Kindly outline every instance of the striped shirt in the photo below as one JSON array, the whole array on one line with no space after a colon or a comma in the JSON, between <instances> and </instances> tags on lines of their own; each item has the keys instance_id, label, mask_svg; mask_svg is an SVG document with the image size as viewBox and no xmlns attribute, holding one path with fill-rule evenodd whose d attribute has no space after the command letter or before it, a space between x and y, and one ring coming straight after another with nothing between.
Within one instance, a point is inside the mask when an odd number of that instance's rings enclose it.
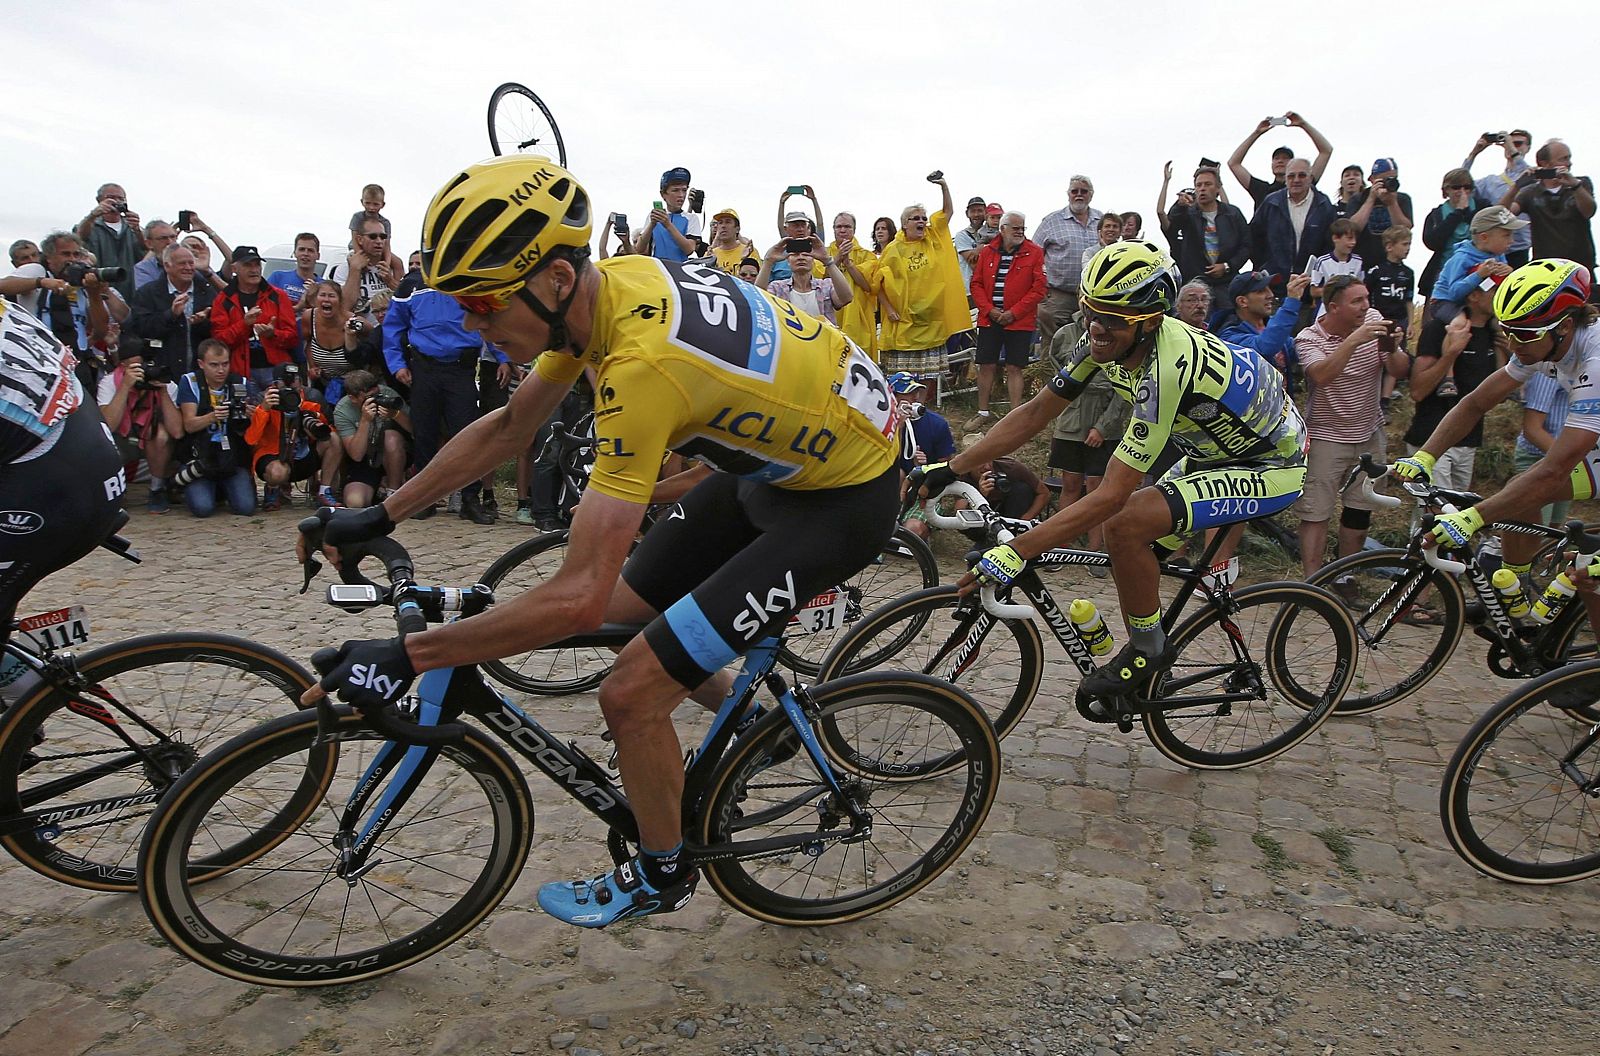
<instances>
[{"instance_id":1,"label":"striped shirt","mask_svg":"<svg viewBox=\"0 0 1600 1056\"><path fill-rule=\"evenodd\" d=\"M995 311L1005 311L1004 293L1008 274L1014 260L1015 254L999 250L998 261L991 301Z\"/></svg>"},{"instance_id":2,"label":"striped shirt","mask_svg":"<svg viewBox=\"0 0 1600 1056\"><path fill-rule=\"evenodd\" d=\"M1043 250L1046 284L1052 288L1077 291L1080 287L1083 254L1086 249L1098 248L1098 229L1102 211L1091 208L1085 212L1086 222L1079 221L1067 207L1045 215L1036 229L1033 239Z\"/></svg>"},{"instance_id":3,"label":"striped shirt","mask_svg":"<svg viewBox=\"0 0 1600 1056\"><path fill-rule=\"evenodd\" d=\"M1311 439L1347 443L1364 443L1371 437L1378 424L1380 383L1385 370L1385 357L1375 339L1357 347L1338 376L1328 384L1309 383L1310 395L1306 419L1307 433ZM1309 377L1311 367L1332 355L1345 338L1328 334L1320 320L1296 335L1295 345L1299 360ZM1369 308L1362 323L1383 322L1381 314Z\"/></svg>"},{"instance_id":4,"label":"striped shirt","mask_svg":"<svg viewBox=\"0 0 1600 1056\"><path fill-rule=\"evenodd\" d=\"M1522 397L1525 411L1544 412L1545 417L1544 424L1546 431L1553 436L1559 434L1567 416L1570 394L1551 373L1540 372L1524 382ZM1516 444L1517 450L1540 458L1544 453L1528 439L1526 433L1519 433Z\"/></svg>"}]
</instances>

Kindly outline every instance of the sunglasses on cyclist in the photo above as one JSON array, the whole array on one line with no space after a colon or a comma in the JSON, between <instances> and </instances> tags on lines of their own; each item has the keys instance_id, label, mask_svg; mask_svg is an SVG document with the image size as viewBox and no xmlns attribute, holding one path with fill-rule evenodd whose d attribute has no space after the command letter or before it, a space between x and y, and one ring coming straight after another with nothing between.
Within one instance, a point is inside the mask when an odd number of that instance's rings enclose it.
<instances>
[{"instance_id":1,"label":"sunglasses on cyclist","mask_svg":"<svg viewBox=\"0 0 1600 1056\"><path fill-rule=\"evenodd\" d=\"M1100 311L1085 302L1081 305L1086 326L1098 323L1104 329L1113 331L1127 329L1136 324L1160 316L1161 312L1148 312L1137 314L1128 314Z\"/></svg>"},{"instance_id":2,"label":"sunglasses on cyclist","mask_svg":"<svg viewBox=\"0 0 1600 1056\"><path fill-rule=\"evenodd\" d=\"M1532 328L1518 327L1502 324L1502 329L1511 341L1521 344L1533 343L1548 334L1565 320L1561 319L1541 327Z\"/></svg>"},{"instance_id":3,"label":"sunglasses on cyclist","mask_svg":"<svg viewBox=\"0 0 1600 1056\"><path fill-rule=\"evenodd\" d=\"M482 316L491 315L505 310L515 295L518 287L513 286L500 291L484 294L452 294L454 298L463 309L469 313Z\"/></svg>"}]
</instances>

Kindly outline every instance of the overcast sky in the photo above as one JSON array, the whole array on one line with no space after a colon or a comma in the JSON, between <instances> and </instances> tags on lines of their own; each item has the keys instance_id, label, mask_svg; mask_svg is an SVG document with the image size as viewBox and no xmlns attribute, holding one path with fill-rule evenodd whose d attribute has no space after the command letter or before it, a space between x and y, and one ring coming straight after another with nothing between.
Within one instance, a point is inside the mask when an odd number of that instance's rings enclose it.
<instances>
[{"instance_id":1,"label":"overcast sky","mask_svg":"<svg viewBox=\"0 0 1600 1056\"><path fill-rule=\"evenodd\" d=\"M418 3L295 5L80 0L63 5L26 4L26 16L7 19L9 73L0 125L0 241L38 237L83 217L100 182L119 181L145 220L193 208L233 244L275 245L308 228L339 242L365 182L384 184L399 254L415 249L422 211L434 191L460 166L488 155L485 106L497 83L520 80L542 95L562 127L570 167L589 189L598 212L647 213L662 169L683 163L707 194L707 212L732 204L759 245L773 242L776 197L788 184L813 183L827 216L848 208L868 223L917 200L939 205L923 176L942 168L960 208L975 193L1026 212L1030 225L1064 203L1068 175L1083 171L1096 181L1095 207L1142 212L1150 232L1163 161L1177 159L1177 190L1202 154L1222 161L1260 118L1294 108L1332 140L1336 152L1321 188L1333 192L1339 167L1393 154L1421 215L1438 202L1439 179L1485 130L1518 126L1570 140L1577 174L1593 172L1596 12L1584 4L1533 11L1519 47L1505 3L950 3L945 0L794 7L757 2L516 4ZM1274 145L1313 153L1302 132L1276 128L1248 158L1252 171L1266 176ZM1492 148L1473 170L1480 177L1504 163ZM1249 212L1248 196L1225 175L1231 200ZM1417 269L1428 257L1418 237L1411 261Z\"/></svg>"}]
</instances>

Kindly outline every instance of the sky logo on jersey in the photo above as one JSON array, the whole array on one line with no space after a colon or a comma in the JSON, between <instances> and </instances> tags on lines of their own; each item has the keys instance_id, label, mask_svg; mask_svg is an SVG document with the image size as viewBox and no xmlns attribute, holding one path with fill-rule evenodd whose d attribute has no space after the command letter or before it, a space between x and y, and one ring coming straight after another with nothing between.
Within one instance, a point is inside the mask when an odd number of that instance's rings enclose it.
<instances>
[{"instance_id":1,"label":"sky logo on jersey","mask_svg":"<svg viewBox=\"0 0 1600 1056\"><path fill-rule=\"evenodd\" d=\"M763 292L709 264L656 262L669 280L675 310L669 310L669 342L690 354L717 362L721 368L735 374L762 381L770 381L775 374L779 356L779 326L773 307Z\"/></svg>"}]
</instances>

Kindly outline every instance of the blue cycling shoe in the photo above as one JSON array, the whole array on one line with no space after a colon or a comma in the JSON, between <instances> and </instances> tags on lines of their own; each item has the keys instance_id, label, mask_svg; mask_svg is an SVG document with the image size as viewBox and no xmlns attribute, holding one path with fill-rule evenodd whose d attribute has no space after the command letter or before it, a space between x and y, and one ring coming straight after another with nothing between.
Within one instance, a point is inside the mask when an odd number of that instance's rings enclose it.
<instances>
[{"instance_id":1,"label":"blue cycling shoe","mask_svg":"<svg viewBox=\"0 0 1600 1056\"><path fill-rule=\"evenodd\" d=\"M600 928L626 918L676 911L685 905L694 892L699 874L694 870L687 870L684 879L661 890L652 887L644 878L637 857L624 863L609 873L587 880L541 884L537 899L540 908L555 918L580 927Z\"/></svg>"}]
</instances>

